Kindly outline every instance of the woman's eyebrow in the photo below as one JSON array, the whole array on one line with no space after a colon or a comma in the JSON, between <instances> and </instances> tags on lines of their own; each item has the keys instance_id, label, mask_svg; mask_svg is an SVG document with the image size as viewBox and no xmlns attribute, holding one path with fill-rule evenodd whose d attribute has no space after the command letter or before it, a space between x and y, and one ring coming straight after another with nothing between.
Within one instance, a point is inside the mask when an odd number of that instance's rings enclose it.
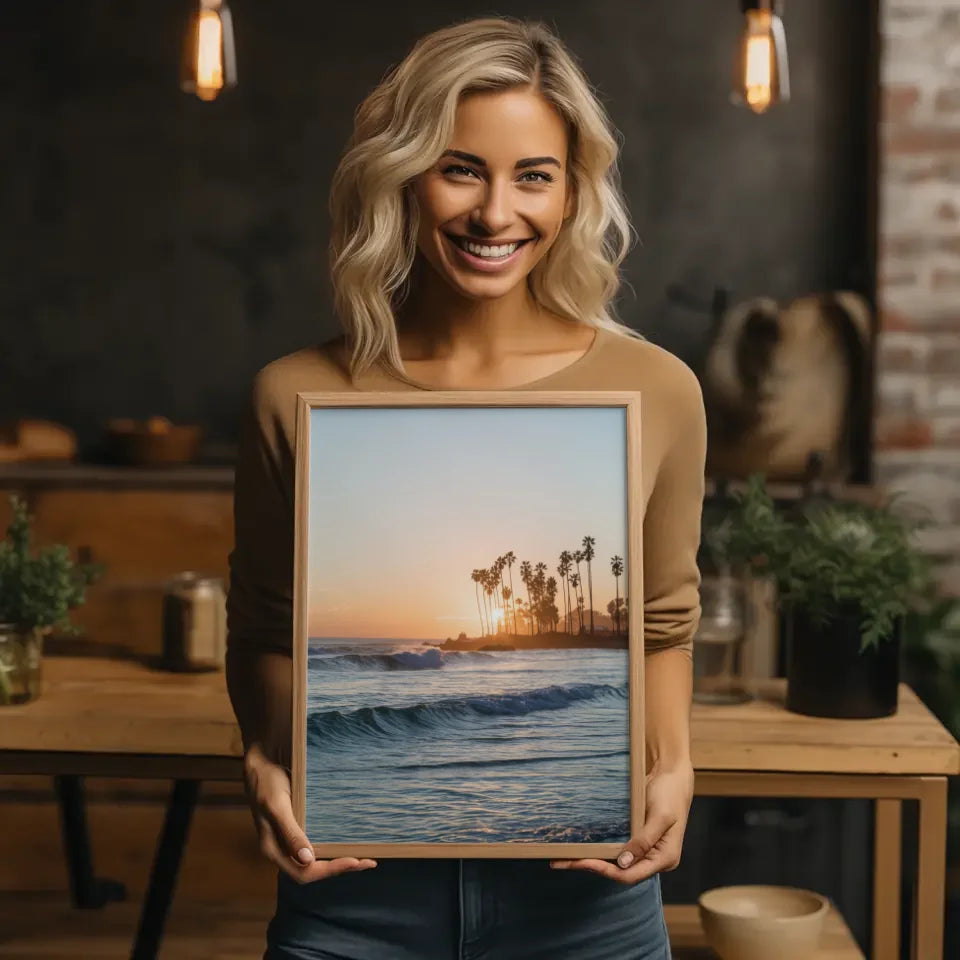
<instances>
[{"instance_id":1,"label":"woman's eyebrow","mask_svg":"<svg viewBox=\"0 0 960 960\"><path fill-rule=\"evenodd\" d=\"M536 157L524 158L516 162L515 169L522 169L530 167L543 165L552 164L560 168L561 164L555 157L549 156ZM440 157L451 156L472 163L478 166L487 167L485 160L475 155L466 152L455 150L447 150Z\"/></svg>"}]
</instances>

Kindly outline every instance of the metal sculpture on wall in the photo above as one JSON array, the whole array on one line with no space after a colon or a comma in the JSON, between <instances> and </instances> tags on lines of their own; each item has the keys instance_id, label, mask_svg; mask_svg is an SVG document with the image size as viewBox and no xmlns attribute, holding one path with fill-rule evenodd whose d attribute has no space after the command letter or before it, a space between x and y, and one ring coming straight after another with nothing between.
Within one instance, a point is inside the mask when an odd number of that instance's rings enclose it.
<instances>
[{"instance_id":1,"label":"metal sculpture on wall","mask_svg":"<svg viewBox=\"0 0 960 960\"><path fill-rule=\"evenodd\" d=\"M707 470L712 477L739 479L760 471L773 480L799 480L804 478L811 455L820 454L823 479L848 481L851 470L851 440L869 429L869 365L871 337L870 308L862 296L847 290L802 296L782 306L770 298L755 298L731 305L718 314L702 373L709 432Z\"/></svg>"}]
</instances>

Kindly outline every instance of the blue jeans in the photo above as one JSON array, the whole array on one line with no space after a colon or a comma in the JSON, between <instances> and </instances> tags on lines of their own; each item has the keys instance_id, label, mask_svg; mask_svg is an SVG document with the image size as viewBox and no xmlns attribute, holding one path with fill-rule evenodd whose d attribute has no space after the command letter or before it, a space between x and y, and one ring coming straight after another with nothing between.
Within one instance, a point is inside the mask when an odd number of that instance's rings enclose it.
<instances>
[{"instance_id":1,"label":"blue jeans","mask_svg":"<svg viewBox=\"0 0 960 960\"><path fill-rule=\"evenodd\" d=\"M670 960L671 954L663 916L659 875L630 887L584 871L554 871L542 860L380 860L376 868L301 886L279 871L276 912L268 927L265 960Z\"/></svg>"}]
</instances>

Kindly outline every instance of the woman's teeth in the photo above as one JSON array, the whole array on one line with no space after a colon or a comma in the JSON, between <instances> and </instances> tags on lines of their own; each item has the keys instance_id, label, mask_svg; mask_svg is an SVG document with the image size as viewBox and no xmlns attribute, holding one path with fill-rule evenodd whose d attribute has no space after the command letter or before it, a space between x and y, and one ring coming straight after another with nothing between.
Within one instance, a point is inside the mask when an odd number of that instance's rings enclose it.
<instances>
[{"instance_id":1,"label":"woman's teeth","mask_svg":"<svg viewBox=\"0 0 960 960\"><path fill-rule=\"evenodd\" d=\"M520 243L514 243L496 246L483 245L458 237L453 239L459 246L475 256L492 259L504 258L512 254L520 245Z\"/></svg>"}]
</instances>

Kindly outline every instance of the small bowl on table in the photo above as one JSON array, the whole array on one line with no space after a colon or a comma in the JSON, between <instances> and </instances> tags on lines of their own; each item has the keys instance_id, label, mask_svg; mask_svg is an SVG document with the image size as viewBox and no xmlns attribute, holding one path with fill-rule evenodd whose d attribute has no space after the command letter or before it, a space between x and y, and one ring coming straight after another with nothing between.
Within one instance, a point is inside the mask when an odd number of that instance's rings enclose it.
<instances>
[{"instance_id":1,"label":"small bowl on table","mask_svg":"<svg viewBox=\"0 0 960 960\"><path fill-rule=\"evenodd\" d=\"M791 887L760 885L744 885L714 888L701 895L698 902L701 924L708 943L722 960L815 960L829 906L827 898L815 892Z\"/></svg>"},{"instance_id":2,"label":"small bowl on table","mask_svg":"<svg viewBox=\"0 0 960 960\"><path fill-rule=\"evenodd\" d=\"M169 466L190 463L196 458L203 431L199 425L189 424L175 424L163 417L156 416L144 421L117 418L109 421L107 426L108 438L113 460L121 464L144 467Z\"/></svg>"}]
</instances>

